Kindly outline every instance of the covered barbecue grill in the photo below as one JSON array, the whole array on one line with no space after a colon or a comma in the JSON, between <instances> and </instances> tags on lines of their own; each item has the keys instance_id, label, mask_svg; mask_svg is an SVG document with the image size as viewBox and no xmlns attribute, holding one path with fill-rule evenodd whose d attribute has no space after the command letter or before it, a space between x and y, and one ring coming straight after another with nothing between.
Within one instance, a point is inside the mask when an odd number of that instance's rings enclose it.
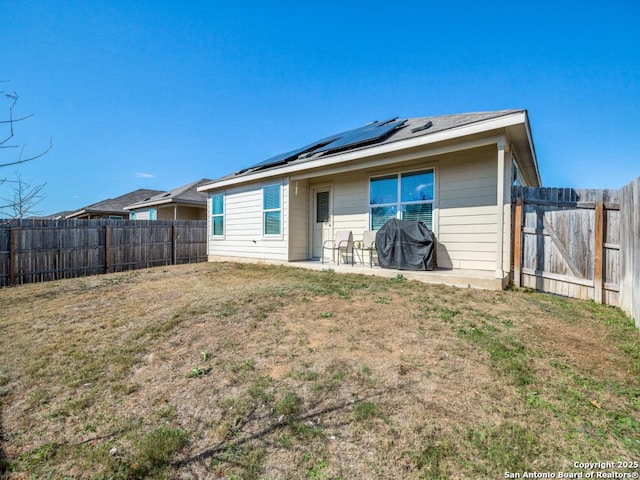
<instances>
[{"instance_id":1,"label":"covered barbecue grill","mask_svg":"<svg viewBox=\"0 0 640 480\"><path fill-rule=\"evenodd\" d=\"M378 257L378 262L381 267L405 270L432 270L436 268L436 244L434 235L422 222L396 219L392 218L385 223L376 234L376 249Z\"/></svg>"}]
</instances>

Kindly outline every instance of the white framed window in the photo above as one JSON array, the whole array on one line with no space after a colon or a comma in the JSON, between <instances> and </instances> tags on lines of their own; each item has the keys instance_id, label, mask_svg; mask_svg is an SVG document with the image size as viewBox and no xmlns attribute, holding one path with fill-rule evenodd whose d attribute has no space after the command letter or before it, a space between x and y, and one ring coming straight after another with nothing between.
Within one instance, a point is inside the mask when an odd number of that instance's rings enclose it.
<instances>
[{"instance_id":1,"label":"white framed window","mask_svg":"<svg viewBox=\"0 0 640 480\"><path fill-rule=\"evenodd\" d=\"M429 229L433 231L434 183L435 172L433 168L425 170L401 173L370 178L370 200L369 204L370 222L370 230L376 230L382 227L387 220L394 218L423 222Z\"/></svg>"},{"instance_id":2,"label":"white framed window","mask_svg":"<svg viewBox=\"0 0 640 480\"><path fill-rule=\"evenodd\" d=\"M211 236L218 237L224 237L224 193L219 193L217 194L212 194L210 198L211 198Z\"/></svg>"},{"instance_id":3,"label":"white framed window","mask_svg":"<svg viewBox=\"0 0 640 480\"><path fill-rule=\"evenodd\" d=\"M278 236L282 235L282 184L275 184L262 187L263 197L263 236Z\"/></svg>"}]
</instances>

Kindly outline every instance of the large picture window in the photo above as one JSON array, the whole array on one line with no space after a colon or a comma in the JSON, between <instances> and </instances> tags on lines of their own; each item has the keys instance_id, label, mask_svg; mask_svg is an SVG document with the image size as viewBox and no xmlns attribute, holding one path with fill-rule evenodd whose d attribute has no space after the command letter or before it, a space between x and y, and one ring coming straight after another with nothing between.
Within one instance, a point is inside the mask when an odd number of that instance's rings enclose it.
<instances>
[{"instance_id":1,"label":"large picture window","mask_svg":"<svg viewBox=\"0 0 640 480\"><path fill-rule=\"evenodd\" d=\"M281 216L281 194L282 186L278 184L263 187L263 233L265 236L280 235L282 234Z\"/></svg>"},{"instance_id":2,"label":"large picture window","mask_svg":"<svg viewBox=\"0 0 640 480\"><path fill-rule=\"evenodd\" d=\"M429 229L433 230L434 175L433 168L426 171L410 172L371 178L370 183L370 229L376 230L382 227L387 220L394 218L423 222Z\"/></svg>"},{"instance_id":3,"label":"large picture window","mask_svg":"<svg viewBox=\"0 0 640 480\"><path fill-rule=\"evenodd\" d=\"M224 194L220 193L221 194L213 194L211 197L211 236L224 236Z\"/></svg>"}]
</instances>

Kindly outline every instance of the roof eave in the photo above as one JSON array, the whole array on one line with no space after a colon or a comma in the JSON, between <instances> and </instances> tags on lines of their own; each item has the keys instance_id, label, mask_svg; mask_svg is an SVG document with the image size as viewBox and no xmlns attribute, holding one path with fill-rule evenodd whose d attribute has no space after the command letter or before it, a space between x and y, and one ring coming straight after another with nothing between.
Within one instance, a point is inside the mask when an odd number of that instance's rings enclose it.
<instances>
[{"instance_id":1,"label":"roof eave","mask_svg":"<svg viewBox=\"0 0 640 480\"><path fill-rule=\"evenodd\" d=\"M530 153L532 158L533 164L535 170L537 182L538 182L538 186L542 187L542 181L541 177L534 144L528 115L525 110L525 127L529 145L530 147Z\"/></svg>"}]
</instances>

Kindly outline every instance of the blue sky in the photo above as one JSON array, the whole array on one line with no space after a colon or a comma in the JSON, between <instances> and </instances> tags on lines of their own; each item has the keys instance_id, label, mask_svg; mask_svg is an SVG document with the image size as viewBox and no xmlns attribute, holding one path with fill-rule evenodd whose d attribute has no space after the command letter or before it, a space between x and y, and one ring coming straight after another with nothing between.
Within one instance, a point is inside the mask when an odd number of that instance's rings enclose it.
<instances>
[{"instance_id":1,"label":"blue sky","mask_svg":"<svg viewBox=\"0 0 640 480\"><path fill-rule=\"evenodd\" d=\"M167 190L203 177L216 178L330 134L389 116L411 117L514 108L528 109L543 182L546 186L619 188L640 174L640 1L525 2L348 2L84 1L0 1L0 56L2 63L0 90L15 91L21 96L15 114L35 114L17 126L15 142L26 145L25 154L44 150L52 137L54 148L45 157L29 164L0 170L0 178L20 172L24 179L47 184L39 210L44 214L77 208L140 188Z\"/></svg>"}]
</instances>

